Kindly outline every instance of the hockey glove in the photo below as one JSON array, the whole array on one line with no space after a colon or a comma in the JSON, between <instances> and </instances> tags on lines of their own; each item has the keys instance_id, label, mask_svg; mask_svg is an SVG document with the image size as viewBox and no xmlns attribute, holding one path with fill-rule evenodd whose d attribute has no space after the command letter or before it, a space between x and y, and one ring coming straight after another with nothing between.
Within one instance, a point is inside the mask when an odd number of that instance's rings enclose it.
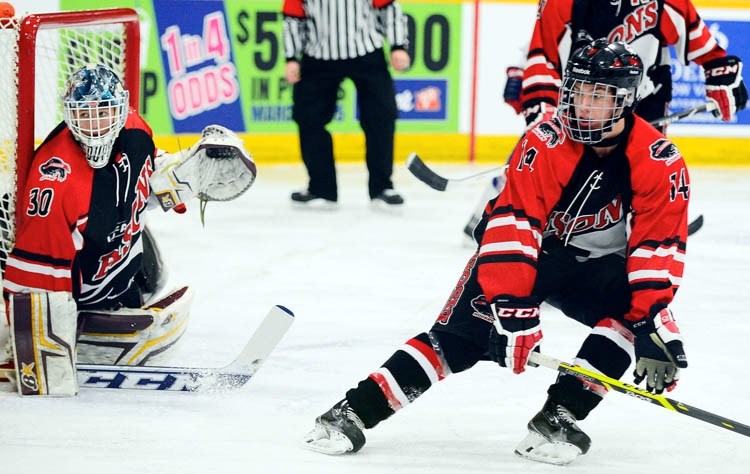
<instances>
[{"instance_id":1,"label":"hockey glove","mask_svg":"<svg viewBox=\"0 0 750 474\"><path fill-rule=\"evenodd\" d=\"M503 98L505 102L512 107L517 114L521 114L522 110L521 101L522 77L523 79L524 70L518 67L513 66L506 68L506 81L503 92Z\"/></svg>"},{"instance_id":2,"label":"hockey glove","mask_svg":"<svg viewBox=\"0 0 750 474\"><path fill-rule=\"evenodd\" d=\"M537 103L523 110L523 115L527 125L527 130L529 130L539 123L550 120L555 116L557 110L555 105L545 102L537 102Z\"/></svg>"},{"instance_id":3,"label":"hockey glove","mask_svg":"<svg viewBox=\"0 0 750 474\"><path fill-rule=\"evenodd\" d=\"M664 308L653 317L647 317L633 324L633 332L635 336L635 345L636 367L634 373L635 384L639 384L646 378L648 391L660 394L666 388L671 391L679 377L679 369L688 367L681 336L670 309Z\"/></svg>"},{"instance_id":4,"label":"hockey glove","mask_svg":"<svg viewBox=\"0 0 750 474\"><path fill-rule=\"evenodd\" d=\"M728 122L735 116L736 112L745 108L748 97L747 91L742 78L742 62L737 56L728 56L708 61L703 65L705 74L706 96L709 101L715 102L718 108L712 112L716 117L720 117L723 121Z\"/></svg>"},{"instance_id":5,"label":"hockey glove","mask_svg":"<svg viewBox=\"0 0 750 474\"><path fill-rule=\"evenodd\" d=\"M531 352L538 349L543 336L540 325L538 306L524 307L512 307L506 303L504 307L494 302L491 306L493 318L493 326L490 332L488 350L490 359L505 367L512 368L514 373L519 374L525 370Z\"/></svg>"}]
</instances>

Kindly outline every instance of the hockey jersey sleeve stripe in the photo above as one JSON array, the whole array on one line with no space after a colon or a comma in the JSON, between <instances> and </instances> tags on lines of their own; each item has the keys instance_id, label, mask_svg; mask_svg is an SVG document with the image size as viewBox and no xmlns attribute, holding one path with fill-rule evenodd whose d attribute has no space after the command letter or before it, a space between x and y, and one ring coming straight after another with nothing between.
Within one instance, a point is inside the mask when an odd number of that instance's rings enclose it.
<instances>
[{"instance_id":1,"label":"hockey jersey sleeve stripe","mask_svg":"<svg viewBox=\"0 0 750 474\"><path fill-rule=\"evenodd\" d=\"M644 280L656 280L669 281L671 285L679 285L681 282L681 277L671 274L669 270L639 270L628 273L628 279L631 284Z\"/></svg>"},{"instance_id":2,"label":"hockey jersey sleeve stripe","mask_svg":"<svg viewBox=\"0 0 750 474\"><path fill-rule=\"evenodd\" d=\"M478 261L479 264L492 263L523 263L536 268L537 260L523 255L517 254L492 254L479 258Z\"/></svg>"},{"instance_id":3,"label":"hockey jersey sleeve stripe","mask_svg":"<svg viewBox=\"0 0 750 474\"><path fill-rule=\"evenodd\" d=\"M639 291L663 291L672 288L674 294L677 288L668 281L647 281L643 281L638 283L634 283L630 285L631 290L634 294Z\"/></svg>"},{"instance_id":4,"label":"hockey jersey sleeve stripe","mask_svg":"<svg viewBox=\"0 0 750 474\"><path fill-rule=\"evenodd\" d=\"M46 255L25 251L16 247L12 252L9 260L16 258L20 260L37 263L48 266L70 268L72 264L72 261L67 259L54 258Z\"/></svg>"},{"instance_id":5,"label":"hockey jersey sleeve stripe","mask_svg":"<svg viewBox=\"0 0 750 474\"><path fill-rule=\"evenodd\" d=\"M71 273L70 268L56 268L52 266L28 262L18 259L11 255L6 262L7 267L12 267L26 273L31 273L50 276L57 278L71 278Z\"/></svg>"},{"instance_id":6,"label":"hockey jersey sleeve stripe","mask_svg":"<svg viewBox=\"0 0 750 474\"><path fill-rule=\"evenodd\" d=\"M532 233L534 239L541 245L541 232L531 226L528 220L520 220L515 218L515 216L507 215L505 216L500 216L491 218L486 226L486 230L488 230L505 226L513 226L521 231L527 231Z\"/></svg>"},{"instance_id":7,"label":"hockey jersey sleeve stripe","mask_svg":"<svg viewBox=\"0 0 750 474\"><path fill-rule=\"evenodd\" d=\"M487 254L502 253L521 253L531 258L535 261L538 257L538 248L524 245L518 242L498 242L480 246L479 254L480 258L487 256Z\"/></svg>"},{"instance_id":8,"label":"hockey jersey sleeve stripe","mask_svg":"<svg viewBox=\"0 0 750 474\"><path fill-rule=\"evenodd\" d=\"M554 90L556 86L557 88L561 87L561 80L550 75L539 74L530 76L522 82L522 86L528 92L532 92L535 90ZM537 89L532 88L538 84L542 84L544 86ZM555 87L551 86L554 85Z\"/></svg>"},{"instance_id":9,"label":"hockey jersey sleeve stripe","mask_svg":"<svg viewBox=\"0 0 750 474\"><path fill-rule=\"evenodd\" d=\"M680 262L684 262L685 258L685 252L676 246L670 247L660 247L654 250L651 250L643 248L638 248L633 251L630 258L640 258L649 259L653 257L670 257L676 261Z\"/></svg>"}]
</instances>

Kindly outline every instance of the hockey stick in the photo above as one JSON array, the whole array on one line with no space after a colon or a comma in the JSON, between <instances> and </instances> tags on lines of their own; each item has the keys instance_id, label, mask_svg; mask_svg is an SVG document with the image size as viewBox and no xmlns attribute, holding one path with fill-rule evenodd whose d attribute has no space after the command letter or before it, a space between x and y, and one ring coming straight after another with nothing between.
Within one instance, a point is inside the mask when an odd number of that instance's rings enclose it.
<instances>
[{"instance_id":1,"label":"hockey stick","mask_svg":"<svg viewBox=\"0 0 750 474\"><path fill-rule=\"evenodd\" d=\"M450 187L461 182L472 181L486 176L495 177L503 175L507 169L507 165L491 169L461 178L446 178L441 176L426 165L416 152L412 152L408 157L406 161L407 169L418 179L433 189L440 191L445 191Z\"/></svg>"},{"instance_id":2,"label":"hockey stick","mask_svg":"<svg viewBox=\"0 0 750 474\"><path fill-rule=\"evenodd\" d=\"M649 122L652 126L659 126L668 124L680 120L691 117L697 114L705 112L712 112L718 108L715 102L707 102L697 106L686 109Z\"/></svg>"},{"instance_id":3,"label":"hockey stick","mask_svg":"<svg viewBox=\"0 0 750 474\"><path fill-rule=\"evenodd\" d=\"M476 174L467 176L463 178L446 178L439 175L426 165L416 152L412 152L408 157L406 163L408 168L416 178L423 182L433 189L440 191L445 191L448 187L465 181L469 181L486 176L498 177L503 175L507 169L508 165L492 169ZM703 227L703 215L699 215L697 218L688 224L688 235L692 235Z\"/></svg>"},{"instance_id":4,"label":"hockey stick","mask_svg":"<svg viewBox=\"0 0 750 474\"><path fill-rule=\"evenodd\" d=\"M294 314L285 307L277 305L270 310L243 349L233 362L221 368L195 368L144 366L91 365L80 364L76 365L79 387L86 388L157 390L200 392L210 392L234 390L244 386L260 368L294 321ZM6 375L13 370L2 369L0 375Z\"/></svg>"},{"instance_id":5,"label":"hockey stick","mask_svg":"<svg viewBox=\"0 0 750 474\"><path fill-rule=\"evenodd\" d=\"M723 417L669 398L659 394L652 394L646 390L589 370L554 358L538 352L532 352L529 359L533 363L556 370L561 373L580 378L603 387L609 390L613 390L662 407L680 414L686 415L704 422L750 437L750 426Z\"/></svg>"},{"instance_id":6,"label":"hockey stick","mask_svg":"<svg viewBox=\"0 0 750 474\"><path fill-rule=\"evenodd\" d=\"M488 176L493 177L497 177L503 175L507 169L507 165L497 167L471 175L460 178L447 178L439 175L433 170L418 156L416 152L412 152L408 157L406 161L407 169L418 179L434 189L440 191L444 191L456 184L464 182L468 182ZM708 102L698 106L681 111L649 122L651 125L656 126L667 124L704 112L710 112L716 109L715 102Z\"/></svg>"}]
</instances>

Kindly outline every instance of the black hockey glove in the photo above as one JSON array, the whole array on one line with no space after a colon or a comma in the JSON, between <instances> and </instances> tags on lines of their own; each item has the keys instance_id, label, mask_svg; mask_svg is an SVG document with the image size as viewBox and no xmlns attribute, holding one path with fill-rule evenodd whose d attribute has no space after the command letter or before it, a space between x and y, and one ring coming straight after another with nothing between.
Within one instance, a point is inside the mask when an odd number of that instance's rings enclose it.
<instances>
[{"instance_id":1,"label":"black hockey glove","mask_svg":"<svg viewBox=\"0 0 750 474\"><path fill-rule=\"evenodd\" d=\"M635 345L636 367L634 373L635 384L639 384L646 378L648 392L660 394L666 388L671 391L679 378L679 369L688 367L681 336L670 309L664 308L653 317L647 317L633 324L633 332L635 336Z\"/></svg>"},{"instance_id":2,"label":"black hockey glove","mask_svg":"<svg viewBox=\"0 0 750 474\"><path fill-rule=\"evenodd\" d=\"M728 122L733 118L737 111L744 109L747 103L748 95L742 76L742 61L736 56L727 56L709 61L704 64L706 95L707 99L716 103L719 108L712 113L717 117L721 117L723 121Z\"/></svg>"},{"instance_id":3,"label":"black hockey glove","mask_svg":"<svg viewBox=\"0 0 750 474\"><path fill-rule=\"evenodd\" d=\"M494 302L491 306L493 318L493 326L490 332L488 350L490 359L505 367L512 368L514 373L519 374L525 370L531 351L539 351L539 346L543 336L540 325L538 306L510 307L508 303L503 307Z\"/></svg>"}]
</instances>

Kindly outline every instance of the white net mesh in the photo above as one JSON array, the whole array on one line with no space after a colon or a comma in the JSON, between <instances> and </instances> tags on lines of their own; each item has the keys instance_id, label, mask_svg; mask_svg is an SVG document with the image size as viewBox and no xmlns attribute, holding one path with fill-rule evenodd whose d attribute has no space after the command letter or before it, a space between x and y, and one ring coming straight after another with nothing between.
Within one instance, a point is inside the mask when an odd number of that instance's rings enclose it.
<instances>
[{"instance_id":1,"label":"white net mesh","mask_svg":"<svg viewBox=\"0 0 750 474\"><path fill-rule=\"evenodd\" d=\"M6 258L14 243L14 211L17 189L24 189L23 177L29 165L31 150L22 144L32 129L34 146L38 145L63 118L61 99L68 76L88 63L100 63L115 71L128 89L126 68L138 69L138 64L126 64L126 48L138 48L138 38L126 38L126 22L110 14L102 15L95 11L31 15L23 18L0 18L0 116L0 261L3 269ZM25 80L21 71L33 71L34 93L29 95L19 91L19 81ZM28 120L24 114L19 121L19 107L23 110L33 106L33 120ZM34 35L35 41L18 43L21 36L28 38Z\"/></svg>"}]
</instances>

